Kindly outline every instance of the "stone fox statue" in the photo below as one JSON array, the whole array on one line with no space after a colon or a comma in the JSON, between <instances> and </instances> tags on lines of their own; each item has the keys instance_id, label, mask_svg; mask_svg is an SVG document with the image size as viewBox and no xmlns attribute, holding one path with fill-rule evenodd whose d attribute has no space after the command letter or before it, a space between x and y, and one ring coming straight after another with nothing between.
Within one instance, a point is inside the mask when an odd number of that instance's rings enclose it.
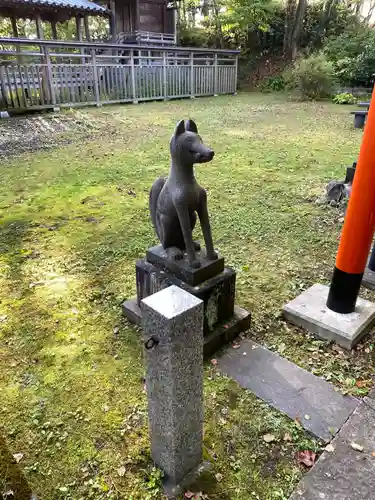
<instances>
[{"instance_id":1,"label":"stone fox statue","mask_svg":"<svg viewBox=\"0 0 375 500\"><path fill-rule=\"evenodd\" d=\"M214 251L207 205L207 195L205 189L198 184L194 175L194 163L203 163L211 161L214 156L214 151L204 145L201 138L198 134L197 125L190 119L186 123L182 119L178 124L170 143L170 150L172 159L170 172L167 178L158 178L151 188L149 201L151 218L160 242L171 259L178 260L183 259L183 252L186 250L190 265L194 268L200 267L200 262L196 257L196 251L200 249L199 243L193 241L192 232L196 222L196 212L199 217L205 242L208 260L216 260L218 254Z\"/></svg>"}]
</instances>

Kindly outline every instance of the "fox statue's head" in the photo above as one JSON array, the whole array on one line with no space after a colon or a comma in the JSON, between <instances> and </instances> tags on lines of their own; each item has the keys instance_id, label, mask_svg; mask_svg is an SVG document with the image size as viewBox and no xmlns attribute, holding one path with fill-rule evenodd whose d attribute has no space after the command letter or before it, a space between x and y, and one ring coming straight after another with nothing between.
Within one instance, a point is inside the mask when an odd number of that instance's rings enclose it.
<instances>
[{"instance_id":1,"label":"fox statue's head","mask_svg":"<svg viewBox=\"0 0 375 500\"><path fill-rule=\"evenodd\" d=\"M197 126L193 120L186 120L188 121L181 120L177 125L174 134L171 139L170 148L172 158L182 165L191 166L195 163L204 163L212 160L215 154L213 150L203 144L202 138L199 136Z\"/></svg>"}]
</instances>

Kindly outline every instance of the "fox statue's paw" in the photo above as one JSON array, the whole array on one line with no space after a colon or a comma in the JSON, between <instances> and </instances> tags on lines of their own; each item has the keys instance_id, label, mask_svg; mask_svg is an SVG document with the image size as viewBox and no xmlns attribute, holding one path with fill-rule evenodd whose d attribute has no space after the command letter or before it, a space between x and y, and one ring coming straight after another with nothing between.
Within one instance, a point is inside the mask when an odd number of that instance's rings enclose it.
<instances>
[{"instance_id":1,"label":"fox statue's paw","mask_svg":"<svg viewBox=\"0 0 375 500\"><path fill-rule=\"evenodd\" d=\"M201 247L200 242L195 240L196 241L193 241L195 251L200 251L201 249Z\"/></svg>"},{"instance_id":2,"label":"fox statue's paw","mask_svg":"<svg viewBox=\"0 0 375 500\"><path fill-rule=\"evenodd\" d=\"M218 256L217 252L213 250L212 252L207 254L208 261L209 260L217 260Z\"/></svg>"},{"instance_id":3,"label":"fox statue's paw","mask_svg":"<svg viewBox=\"0 0 375 500\"><path fill-rule=\"evenodd\" d=\"M170 259L178 261L178 260L182 260L184 256L183 252L179 249L175 247L171 247L167 249L167 254Z\"/></svg>"},{"instance_id":4,"label":"fox statue's paw","mask_svg":"<svg viewBox=\"0 0 375 500\"><path fill-rule=\"evenodd\" d=\"M200 268L201 266L201 264L199 260L195 259L190 262L190 266L195 269Z\"/></svg>"}]
</instances>

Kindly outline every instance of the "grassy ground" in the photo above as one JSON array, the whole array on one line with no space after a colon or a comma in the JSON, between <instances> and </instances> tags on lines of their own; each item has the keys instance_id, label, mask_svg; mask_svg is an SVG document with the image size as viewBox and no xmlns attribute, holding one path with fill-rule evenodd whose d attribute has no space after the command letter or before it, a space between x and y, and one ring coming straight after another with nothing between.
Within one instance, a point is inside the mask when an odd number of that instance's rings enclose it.
<instances>
[{"instance_id":1,"label":"grassy ground","mask_svg":"<svg viewBox=\"0 0 375 500\"><path fill-rule=\"evenodd\" d=\"M361 395L369 385L374 361L371 333L354 353L346 353L285 324L279 314L284 303L314 282L329 282L338 242L342 213L315 203L329 180L343 177L346 166L356 159L362 132L353 130L348 108L329 104L293 103L283 97L251 95L116 107L79 111L79 116L91 124L88 132L64 133L64 144L51 150L25 153L1 161L0 219L0 424L11 452L24 454L20 463L30 483L41 499L80 498L144 499L160 497L157 472L152 471L148 444L146 402L143 390L142 352L136 329L120 318L121 299L135 295L134 263L154 241L147 209L148 191L155 177L167 172L169 160L168 143L174 125L179 118L195 118L204 140L216 150L214 162L196 167L199 180L208 190L214 240L218 249L238 272L237 302L253 312L253 338L336 384L340 389ZM209 363L206 368L205 454L214 464L214 473L193 488L217 500L286 498L303 473L293 458L297 450L318 447L295 423L269 408L233 382L218 375ZM261 436L271 432L276 439L267 444Z\"/></svg>"}]
</instances>

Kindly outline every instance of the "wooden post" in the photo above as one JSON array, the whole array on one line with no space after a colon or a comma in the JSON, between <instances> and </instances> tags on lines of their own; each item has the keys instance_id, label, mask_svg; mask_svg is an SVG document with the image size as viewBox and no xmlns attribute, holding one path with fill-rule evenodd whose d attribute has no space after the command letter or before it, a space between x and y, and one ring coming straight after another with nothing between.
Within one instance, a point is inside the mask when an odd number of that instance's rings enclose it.
<instances>
[{"instance_id":1,"label":"wooden post","mask_svg":"<svg viewBox=\"0 0 375 500\"><path fill-rule=\"evenodd\" d=\"M216 52L214 55L214 96L217 96L218 94L218 57Z\"/></svg>"},{"instance_id":2,"label":"wooden post","mask_svg":"<svg viewBox=\"0 0 375 500\"><path fill-rule=\"evenodd\" d=\"M82 42L83 40L83 22L82 24L83 19L81 15L77 15L76 18L76 38L78 42ZM84 56L81 60L81 64L83 65L85 64L85 60ZM84 49L84 48L81 48L80 51L83 56L85 52Z\"/></svg>"},{"instance_id":3,"label":"wooden post","mask_svg":"<svg viewBox=\"0 0 375 500\"><path fill-rule=\"evenodd\" d=\"M40 47L40 52L45 56L41 58L41 63L46 64L46 68L41 70L42 76L42 88L40 88L40 92L43 94L41 99L42 103L48 103L52 102L52 94L51 90L52 80L52 75L49 75L47 59L47 54L49 55L47 47ZM44 32L41 18L40 14L36 14L35 19L36 22L37 38L43 41L44 37Z\"/></svg>"},{"instance_id":4,"label":"wooden post","mask_svg":"<svg viewBox=\"0 0 375 500\"><path fill-rule=\"evenodd\" d=\"M53 82L53 72L51 58L49 50L48 46L47 48L46 46L44 50L45 52L47 68L47 75L48 85L49 95L51 99L53 106L56 106L56 99Z\"/></svg>"},{"instance_id":5,"label":"wooden post","mask_svg":"<svg viewBox=\"0 0 375 500\"><path fill-rule=\"evenodd\" d=\"M131 50L130 53L131 74L132 93L133 99L133 103L138 103L136 92L135 75L134 56L134 50Z\"/></svg>"},{"instance_id":6,"label":"wooden post","mask_svg":"<svg viewBox=\"0 0 375 500\"><path fill-rule=\"evenodd\" d=\"M167 100L168 98L168 88L167 69L167 55L165 50L163 50L163 88L164 100Z\"/></svg>"},{"instance_id":7,"label":"wooden post","mask_svg":"<svg viewBox=\"0 0 375 500\"><path fill-rule=\"evenodd\" d=\"M237 94L237 89L238 71L238 55L236 55L235 58L235 77L234 90L234 94Z\"/></svg>"},{"instance_id":8,"label":"wooden post","mask_svg":"<svg viewBox=\"0 0 375 500\"><path fill-rule=\"evenodd\" d=\"M11 17L12 29L14 38L18 38L19 36L19 34L17 24L17 20L15 16L13 16ZM20 45L17 45L16 48L16 52L21 52L21 48ZM17 61L19 65L22 62L22 58L17 56Z\"/></svg>"},{"instance_id":9,"label":"wooden post","mask_svg":"<svg viewBox=\"0 0 375 500\"><path fill-rule=\"evenodd\" d=\"M110 0L110 9L111 13L110 18L110 30L112 41L112 42L116 42L117 37L116 18L116 9L115 0Z\"/></svg>"},{"instance_id":10,"label":"wooden post","mask_svg":"<svg viewBox=\"0 0 375 500\"><path fill-rule=\"evenodd\" d=\"M17 20L15 16L13 16L12 15L11 20L13 35L16 39L17 38L19 37L17 24ZM20 46L17 46L17 50L19 47Z\"/></svg>"},{"instance_id":11,"label":"wooden post","mask_svg":"<svg viewBox=\"0 0 375 500\"><path fill-rule=\"evenodd\" d=\"M139 0L135 0L135 12L134 25L134 29L135 31L139 31L140 29L140 4Z\"/></svg>"},{"instance_id":12,"label":"wooden post","mask_svg":"<svg viewBox=\"0 0 375 500\"><path fill-rule=\"evenodd\" d=\"M40 15L41 14L36 14L35 19L36 23L37 37L39 39L44 39L44 32L42 22Z\"/></svg>"},{"instance_id":13,"label":"wooden post","mask_svg":"<svg viewBox=\"0 0 375 500\"><path fill-rule=\"evenodd\" d=\"M85 36L87 41L90 42L91 40L90 32L89 27L89 23L88 16L86 13L84 17L84 22Z\"/></svg>"},{"instance_id":14,"label":"wooden post","mask_svg":"<svg viewBox=\"0 0 375 500\"><path fill-rule=\"evenodd\" d=\"M194 54L195 53L191 52L190 57L190 90L191 98L194 98L195 94L195 88L194 81L195 83L194 66Z\"/></svg>"},{"instance_id":15,"label":"wooden post","mask_svg":"<svg viewBox=\"0 0 375 500\"><path fill-rule=\"evenodd\" d=\"M94 90L95 94L96 104L98 107L101 106L100 100L99 83L99 79L97 66L96 55L95 49L92 49L91 52L93 69L94 83Z\"/></svg>"},{"instance_id":16,"label":"wooden post","mask_svg":"<svg viewBox=\"0 0 375 500\"><path fill-rule=\"evenodd\" d=\"M58 21L55 20L51 21L51 26L52 38L55 40L57 40L58 37L57 32L57 22Z\"/></svg>"}]
</instances>

